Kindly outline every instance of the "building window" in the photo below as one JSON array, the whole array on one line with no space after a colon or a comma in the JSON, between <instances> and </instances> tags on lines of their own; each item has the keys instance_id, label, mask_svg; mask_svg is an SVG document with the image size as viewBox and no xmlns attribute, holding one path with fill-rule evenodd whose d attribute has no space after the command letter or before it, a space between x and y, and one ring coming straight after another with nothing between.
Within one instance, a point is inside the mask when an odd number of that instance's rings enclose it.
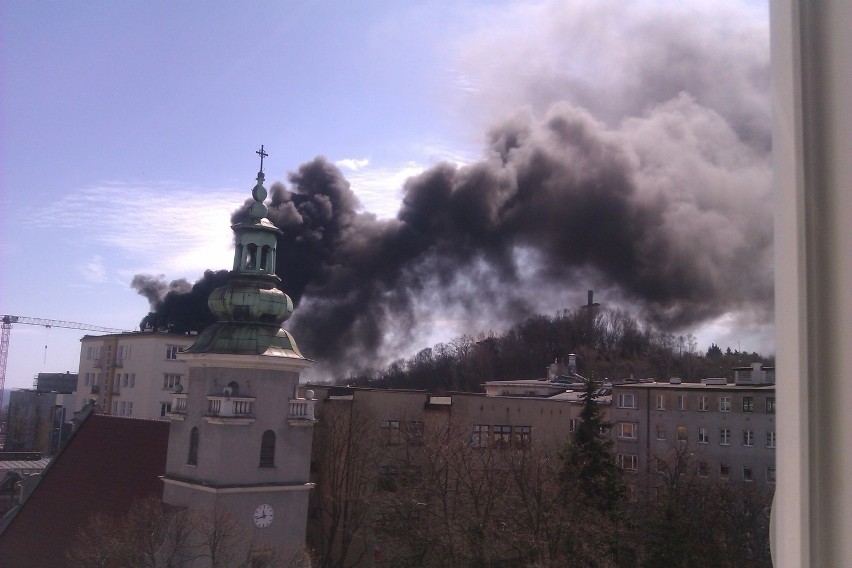
<instances>
[{"instance_id":1,"label":"building window","mask_svg":"<svg viewBox=\"0 0 852 568\"><path fill-rule=\"evenodd\" d=\"M118 403L117 401L113 401L112 404L112 412L110 412L114 415L117 415L118 411Z\"/></svg>"},{"instance_id":2,"label":"building window","mask_svg":"<svg viewBox=\"0 0 852 568\"><path fill-rule=\"evenodd\" d=\"M720 445L730 445L730 429L726 428L720 428Z\"/></svg>"},{"instance_id":3,"label":"building window","mask_svg":"<svg viewBox=\"0 0 852 568\"><path fill-rule=\"evenodd\" d=\"M90 384L91 379L90 377L90 373L86 372L84 376L84 386L89 386Z\"/></svg>"},{"instance_id":4,"label":"building window","mask_svg":"<svg viewBox=\"0 0 852 568\"><path fill-rule=\"evenodd\" d=\"M617 465L624 470L633 472L638 471L638 456L635 454L617 454Z\"/></svg>"},{"instance_id":5,"label":"building window","mask_svg":"<svg viewBox=\"0 0 852 568\"><path fill-rule=\"evenodd\" d=\"M494 444L499 447L508 447L511 443L511 426L505 425L496 425L493 427L494 439Z\"/></svg>"},{"instance_id":6,"label":"building window","mask_svg":"<svg viewBox=\"0 0 852 568\"><path fill-rule=\"evenodd\" d=\"M525 447L529 446L531 439L531 426L514 426L514 441L517 447Z\"/></svg>"},{"instance_id":7,"label":"building window","mask_svg":"<svg viewBox=\"0 0 852 568\"><path fill-rule=\"evenodd\" d=\"M668 469L666 461L660 458L655 458L656 468L657 473L666 473Z\"/></svg>"},{"instance_id":8,"label":"building window","mask_svg":"<svg viewBox=\"0 0 852 568\"><path fill-rule=\"evenodd\" d=\"M708 465L706 461L698 461L698 468L697 473L699 477L708 477L709 471Z\"/></svg>"},{"instance_id":9,"label":"building window","mask_svg":"<svg viewBox=\"0 0 852 568\"><path fill-rule=\"evenodd\" d=\"M772 449L776 448L776 431L766 431L766 447Z\"/></svg>"},{"instance_id":10,"label":"building window","mask_svg":"<svg viewBox=\"0 0 852 568\"><path fill-rule=\"evenodd\" d=\"M174 345L167 345L166 350L166 360L173 360L177 359L177 354L180 346Z\"/></svg>"},{"instance_id":11,"label":"building window","mask_svg":"<svg viewBox=\"0 0 852 568\"><path fill-rule=\"evenodd\" d=\"M132 388L135 387L135 373L130 373L130 382L129 386Z\"/></svg>"},{"instance_id":12,"label":"building window","mask_svg":"<svg viewBox=\"0 0 852 568\"><path fill-rule=\"evenodd\" d=\"M698 440L699 444L709 444L709 435L708 431L706 427L699 427Z\"/></svg>"},{"instance_id":13,"label":"building window","mask_svg":"<svg viewBox=\"0 0 852 568\"><path fill-rule=\"evenodd\" d=\"M384 437L386 445L398 445L402 442L400 426L400 421L396 420L384 420L381 424L381 428L384 433Z\"/></svg>"},{"instance_id":14,"label":"building window","mask_svg":"<svg viewBox=\"0 0 852 568\"><path fill-rule=\"evenodd\" d=\"M686 426L677 426L677 439L679 442L683 442L687 441L688 437L687 428Z\"/></svg>"},{"instance_id":15,"label":"building window","mask_svg":"<svg viewBox=\"0 0 852 568\"><path fill-rule=\"evenodd\" d=\"M161 405L160 417L165 417L166 415L167 414L171 412L171 403L162 402Z\"/></svg>"},{"instance_id":16,"label":"building window","mask_svg":"<svg viewBox=\"0 0 852 568\"><path fill-rule=\"evenodd\" d=\"M742 408L743 412L754 412L754 397L748 396L744 396L742 400Z\"/></svg>"},{"instance_id":17,"label":"building window","mask_svg":"<svg viewBox=\"0 0 852 568\"><path fill-rule=\"evenodd\" d=\"M187 463L188 465L197 466L198 462L199 436L199 431L197 427L193 427L190 433L189 447Z\"/></svg>"},{"instance_id":18,"label":"building window","mask_svg":"<svg viewBox=\"0 0 852 568\"><path fill-rule=\"evenodd\" d=\"M619 422L618 424L617 435L619 439L628 439L633 440L637 439L638 424L630 422Z\"/></svg>"},{"instance_id":19,"label":"building window","mask_svg":"<svg viewBox=\"0 0 852 568\"><path fill-rule=\"evenodd\" d=\"M687 395L678 395L677 403L677 407L679 411L683 411L687 409Z\"/></svg>"},{"instance_id":20,"label":"building window","mask_svg":"<svg viewBox=\"0 0 852 568\"><path fill-rule=\"evenodd\" d=\"M722 463L721 465L720 463L720 478L724 480L725 480L729 479L730 475L730 466L727 464Z\"/></svg>"},{"instance_id":21,"label":"building window","mask_svg":"<svg viewBox=\"0 0 852 568\"><path fill-rule=\"evenodd\" d=\"M579 420L575 418L571 418L569 424L569 431L574 433L577 429L578 424Z\"/></svg>"},{"instance_id":22,"label":"building window","mask_svg":"<svg viewBox=\"0 0 852 568\"><path fill-rule=\"evenodd\" d=\"M419 446L423 445L424 426L423 422L417 421L409 421L403 423L403 433L405 437L406 444L410 446Z\"/></svg>"},{"instance_id":23,"label":"building window","mask_svg":"<svg viewBox=\"0 0 852 568\"><path fill-rule=\"evenodd\" d=\"M754 445L754 432L751 430L743 430L743 445L750 447Z\"/></svg>"},{"instance_id":24,"label":"building window","mask_svg":"<svg viewBox=\"0 0 852 568\"><path fill-rule=\"evenodd\" d=\"M126 402L124 401L123 400L120 404L120 415L123 416L125 415L126 411Z\"/></svg>"},{"instance_id":25,"label":"building window","mask_svg":"<svg viewBox=\"0 0 852 568\"><path fill-rule=\"evenodd\" d=\"M731 412L731 397L720 397L719 402L719 412Z\"/></svg>"},{"instance_id":26,"label":"building window","mask_svg":"<svg viewBox=\"0 0 852 568\"><path fill-rule=\"evenodd\" d=\"M657 394L656 397L656 409L659 410L665 410L665 395L663 394Z\"/></svg>"},{"instance_id":27,"label":"building window","mask_svg":"<svg viewBox=\"0 0 852 568\"><path fill-rule=\"evenodd\" d=\"M181 375L177 374L170 374L166 373L168 374L164 374L164 378L163 389L173 390L179 383L180 385Z\"/></svg>"},{"instance_id":28,"label":"building window","mask_svg":"<svg viewBox=\"0 0 852 568\"><path fill-rule=\"evenodd\" d=\"M768 414L774 414L775 412L775 397L767 397L766 399L765 408L765 412Z\"/></svg>"},{"instance_id":29,"label":"building window","mask_svg":"<svg viewBox=\"0 0 852 568\"><path fill-rule=\"evenodd\" d=\"M268 468L275 467L275 451L276 437L274 431L270 430L266 430L262 435L260 452L259 467L264 468Z\"/></svg>"},{"instance_id":30,"label":"building window","mask_svg":"<svg viewBox=\"0 0 852 568\"><path fill-rule=\"evenodd\" d=\"M749 482L753 481L753 472L751 466L747 465L743 465L743 480L747 482Z\"/></svg>"},{"instance_id":31,"label":"building window","mask_svg":"<svg viewBox=\"0 0 852 568\"><path fill-rule=\"evenodd\" d=\"M704 412L705 412L709 410L709 405L708 396L699 396L698 399L698 410Z\"/></svg>"},{"instance_id":32,"label":"building window","mask_svg":"<svg viewBox=\"0 0 852 568\"><path fill-rule=\"evenodd\" d=\"M133 406L133 402L129 402L131 401L127 402L127 416L132 416Z\"/></svg>"},{"instance_id":33,"label":"building window","mask_svg":"<svg viewBox=\"0 0 852 568\"><path fill-rule=\"evenodd\" d=\"M632 409L636 408L636 395L632 393L622 393L624 394L619 394L617 399L618 403L618 408L628 408Z\"/></svg>"},{"instance_id":34,"label":"building window","mask_svg":"<svg viewBox=\"0 0 852 568\"><path fill-rule=\"evenodd\" d=\"M127 388L129 385L129 375L128 373L124 373L123 376L123 387Z\"/></svg>"},{"instance_id":35,"label":"building window","mask_svg":"<svg viewBox=\"0 0 852 568\"><path fill-rule=\"evenodd\" d=\"M471 440L473 447L480 448L488 447L490 425L473 425L473 431Z\"/></svg>"},{"instance_id":36,"label":"building window","mask_svg":"<svg viewBox=\"0 0 852 568\"><path fill-rule=\"evenodd\" d=\"M656 439L659 440L666 440L666 429L664 425L660 424L658 424L656 428Z\"/></svg>"},{"instance_id":37,"label":"building window","mask_svg":"<svg viewBox=\"0 0 852 568\"><path fill-rule=\"evenodd\" d=\"M772 484L776 483L776 466L767 466L766 471L766 479L767 483L772 483Z\"/></svg>"}]
</instances>

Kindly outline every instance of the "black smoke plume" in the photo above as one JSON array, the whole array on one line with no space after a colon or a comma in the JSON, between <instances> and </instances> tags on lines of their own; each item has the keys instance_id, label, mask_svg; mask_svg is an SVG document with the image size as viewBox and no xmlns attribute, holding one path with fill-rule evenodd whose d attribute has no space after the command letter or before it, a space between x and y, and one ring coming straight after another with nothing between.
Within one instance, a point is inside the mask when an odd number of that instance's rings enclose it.
<instances>
[{"instance_id":1,"label":"black smoke plume","mask_svg":"<svg viewBox=\"0 0 852 568\"><path fill-rule=\"evenodd\" d=\"M228 278L228 271L224 270L217 271L207 270L199 281L191 285L184 279L174 280L168 283L162 277L142 274L134 276L131 285L141 295L145 296L149 301L151 310L140 322L140 330L168 331L176 333L186 333L203 329L215 321L207 306L207 299L212 290L225 284Z\"/></svg>"},{"instance_id":2,"label":"black smoke plume","mask_svg":"<svg viewBox=\"0 0 852 568\"><path fill-rule=\"evenodd\" d=\"M337 373L380 365L421 346L433 327L452 319L457 329L473 334L513 323L533 312L551 313L583 303L588 287L599 291L597 299L632 310L664 331L688 330L727 314L737 323L766 325L772 314L772 232L765 26L730 32L723 25L708 26L685 11L671 17L661 13L616 33L612 58L600 55L593 17L608 18L613 13L586 2L580 15L554 2L552 16L539 27L556 42L566 40L563 57L540 73L527 60L528 50L512 48L518 42L493 41L502 65L481 65L482 50L474 51L476 69L497 71L485 97L517 96L502 106L485 98L472 99L481 107L501 109L529 100L531 106L491 127L481 159L465 166L441 163L406 181L397 218L383 220L363 211L342 172L321 156L301 166L287 181L270 185L270 220L283 231L278 245L277 270L285 290L299 307L289 325L304 353ZM169 293L155 316L160 323L195 313L182 305L202 306L195 289L212 289L223 273L207 272L188 295ZM576 53L586 54L577 76L560 72L575 67ZM233 222L246 219L246 204L234 213Z\"/></svg>"},{"instance_id":3,"label":"black smoke plume","mask_svg":"<svg viewBox=\"0 0 852 568\"><path fill-rule=\"evenodd\" d=\"M522 115L491 132L486 158L462 168L442 163L409 180L397 219L381 220L358 210L358 201L340 171L322 157L305 164L289 177L290 189L281 183L271 184L270 220L281 229L277 269L283 288L298 306L291 328L304 352L338 370L375 364L392 349L410 345L434 316L456 311L480 321L514 322L543 306L542 290L574 289L581 294L591 284L603 287L665 330L695 325L728 312L749 309L769 313L771 292L771 211L752 201L755 189L748 184L760 179L760 168L740 158L749 148L742 144L726 149L681 149L692 169L682 172L656 149L674 141L645 139L650 124L663 119L687 126L695 113L712 122L713 114L683 97L636 124L634 133L611 132L582 110L560 104L541 120ZM158 314L191 315L202 306L201 296L224 280L224 272L207 272L189 294L167 293ZM722 128L721 141L737 145L737 137L719 122L691 133L690 138ZM245 220L249 201L233 215L232 222ZM551 312L565 306L551 305Z\"/></svg>"}]
</instances>

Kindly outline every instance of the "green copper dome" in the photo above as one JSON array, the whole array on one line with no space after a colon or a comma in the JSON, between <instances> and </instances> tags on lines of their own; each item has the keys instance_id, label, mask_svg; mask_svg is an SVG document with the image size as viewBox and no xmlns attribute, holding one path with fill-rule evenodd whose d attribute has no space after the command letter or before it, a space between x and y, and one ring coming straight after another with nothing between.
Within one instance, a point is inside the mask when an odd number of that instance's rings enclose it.
<instances>
[{"instance_id":1,"label":"green copper dome","mask_svg":"<svg viewBox=\"0 0 852 568\"><path fill-rule=\"evenodd\" d=\"M261 169L257 177L257 182L252 191L253 202L249 209L250 222L232 225L235 236L235 257L228 284L212 291L208 299L208 306L218 321L204 330L186 353L207 353L274 356L304 359L299 351L292 335L281 327L281 323L291 316L293 309L292 299L276 287L281 280L275 273L277 238L280 232L266 217L268 210L263 201L268 193L263 185L265 177Z\"/></svg>"}]
</instances>

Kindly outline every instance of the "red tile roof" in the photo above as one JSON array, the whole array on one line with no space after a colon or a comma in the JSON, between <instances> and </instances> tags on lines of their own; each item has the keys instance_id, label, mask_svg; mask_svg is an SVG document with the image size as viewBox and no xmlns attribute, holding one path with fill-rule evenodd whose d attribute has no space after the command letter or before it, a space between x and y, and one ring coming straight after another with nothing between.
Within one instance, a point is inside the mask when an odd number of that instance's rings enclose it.
<instances>
[{"instance_id":1,"label":"red tile roof","mask_svg":"<svg viewBox=\"0 0 852 568\"><path fill-rule=\"evenodd\" d=\"M162 421L116 417L91 414L85 420L63 450L46 471L43 478L0 536L0 567L16 567L67 566L66 553L74 544L78 532L95 513L125 514L135 500L153 495L162 497L162 482L159 476L164 475L170 423Z\"/></svg>"}]
</instances>

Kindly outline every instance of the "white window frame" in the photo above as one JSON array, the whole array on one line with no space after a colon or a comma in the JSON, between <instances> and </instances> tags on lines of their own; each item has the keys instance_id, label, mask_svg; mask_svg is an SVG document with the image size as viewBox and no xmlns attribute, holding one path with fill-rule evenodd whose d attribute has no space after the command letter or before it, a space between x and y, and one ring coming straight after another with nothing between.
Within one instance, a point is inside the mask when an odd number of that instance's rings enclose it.
<instances>
[{"instance_id":1,"label":"white window frame","mask_svg":"<svg viewBox=\"0 0 852 568\"><path fill-rule=\"evenodd\" d=\"M772 430L766 432L766 448L771 449L775 449L777 445L777 436L776 431Z\"/></svg>"},{"instance_id":2,"label":"white window frame","mask_svg":"<svg viewBox=\"0 0 852 568\"><path fill-rule=\"evenodd\" d=\"M656 431L656 439L659 441L663 441L667 439L667 430L664 424L658 424Z\"/></svg>"},{"instance_id":3,"label":"white window frame","mask_svg":"<svg viewBox=\"0 0 852 568\"><path fill-rule=\"evenodd\" d=\"M175 373L164 373L163 389L169 390L173 390L177 385L181 383L182 375Z\"/></svg>"},{"instance_id":4,"label":"white window frame","mask_svg":"<svg viewBox=\"0 0 852 568\"><path fill-rule=\"evenodd\" d=\"M636 440L638 437L638 423L632 422L618 422L617 438L624 440Z\"/></svg>"},{"instance_id":5,"label":"white window frame","mask_svg":"<svg viewBox=\"0 0 852 568\"><path fill-rule=\"evenodd\" d=\"M679 411L683 411L687 410L688 403L688 399L686 394L678 395L677 402L677 408Z\"/></svg>"},{"instance_id":6,"label":"white window frame","mask_svg":"<svg viewBox=\"0 0 852 568\"><path fill-rule=\"evenodd\" d=\"M705 412L709 411L709 397L705 395L698 396L698 411Z\"/></svg>"},{"instance_id":7,"label":"white window frame","mask_svg":"<svg viewBox=\"0 0 852 568\"><path fill-rule=\"evenodd\" d=\"M637 409L636 402L637 397L635 393L620 393L617 398L618 408L633 409Z\"/></svg>"},{"instance_id":8,"label":"white window frame","mask_svg":"<svg viewBox=\"0 0 852 568\"><path fill-rule=\"evenodd\" d=\"M638 454L617 454L616 458L616 462L618 466L622 469L627 472L638 472Z\"/></svg>"},{"instance_id":9,"label":"white window frame","mask_svg":"<svg viewBox=\"0 0 852 568\"><path fill-rule=\"evenodd\" d=\"M720 445L726 446L730 445L731 428L720 428Z\"/></svg>"},{"instance_id":10,"label":"white window frame","mask_svg":"<svg viewBox=\"0 0 852 568\"><path fill-rule=\"evenodd\" d=\"M701 426L698 431L698 444L709 444L709 433L707 427Z\"/></svg>"},{"instance_id":11,"label":"white window frame","mask_svg":"<svg viewBox=\"0 0 852 568\"><path fill-rule=\"evenodd\" d=\"M660 411L664 411L665 409L665 394L657 394L656 397L656 410Z\"/></svg>"},{"instance_id":12,"label":"white window frame","mask_svg":"<svg viewBox=\"0 0 852 568\"><path fill-rule=\"evenodd\" d=\"M721 396L719 399L719 412L731 412L732 397L728 396Z\"/></svg>"},{"instance_id":13,"label":"white window frame","mask_svg":"<svg viewBox=\"0 0 852 568\"><path fill-rule=\"evenodd\" d=\"M166 345L166 360L175 360L177 359L176 355L181 346L175 345Z\"/></svg>"},{"instance_id":14,"label":"white window frame","mask_svg":"<svg viewBox=\"0 0 852 568\"><path fill-rule=\"evenodd\" d=\"M743 429L743 446L748 447L754 447L754 431L750 429Z\"/></svg>"}]
</instances>

